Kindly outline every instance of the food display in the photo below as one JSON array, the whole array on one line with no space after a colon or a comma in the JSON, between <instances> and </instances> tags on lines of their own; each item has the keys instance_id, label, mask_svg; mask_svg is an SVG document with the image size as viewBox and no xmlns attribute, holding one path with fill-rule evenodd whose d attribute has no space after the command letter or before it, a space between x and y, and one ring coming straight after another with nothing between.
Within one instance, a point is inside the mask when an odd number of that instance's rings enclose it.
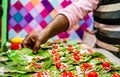
<instances>
[{"instance_id":1,"label":"food display","mask_svg":"<svg viewBox=\"0 0 120 77\"><path fill-rule=\"evenodd\" d=\"M21 48L20 42L8 42L10 43L6 45L7 51L5 52L1 52L0 55L0 77L120 77L120 66L116 66L114 63L110 62L108 58L103 54L99 52L93 50L87 47L85 47L85 45L78 42L74 40L55 40L53 41L49 41L42 45L36 54L33 54L32 50L28 48Z\"/></svg>"}]
</instances>

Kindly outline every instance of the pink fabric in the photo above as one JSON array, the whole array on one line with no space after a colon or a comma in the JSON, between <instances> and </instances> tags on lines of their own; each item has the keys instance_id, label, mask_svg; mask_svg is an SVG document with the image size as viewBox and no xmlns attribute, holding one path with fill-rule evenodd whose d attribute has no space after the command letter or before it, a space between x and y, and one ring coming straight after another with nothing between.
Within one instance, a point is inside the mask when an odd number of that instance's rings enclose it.
<instances>
[{"instance_id":1,"label":"pink fabric","mask_svg":"<svg viewBox=\"0 0 120 77\"><path fill-rule=\"evenodd\" d=\"M77 1L76 2L71 4L65 8L60 10L58 13L59 14L63 14L68 18L69 22L69 28L70 30L72 26L78 23L78 21L79 21L85 17L87 15L88 15L89 12L94 12L92 11L96 9L99 2L99 0L79 0Z\"/></svg>"}]
</instances>

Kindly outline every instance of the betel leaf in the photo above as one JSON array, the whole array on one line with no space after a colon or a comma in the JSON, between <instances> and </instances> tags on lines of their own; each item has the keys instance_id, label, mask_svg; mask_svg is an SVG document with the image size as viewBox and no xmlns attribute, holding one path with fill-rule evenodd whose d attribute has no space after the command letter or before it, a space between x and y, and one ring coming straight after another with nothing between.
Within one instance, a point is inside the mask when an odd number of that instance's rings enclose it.
<instances>
[{"instance_id":1,"label":"betel leaf","mask_svg":"<svg viewBox=\"0 0 120 77\"><path fill-rule=\"evenodd\" d=\"M98 65L102 63L104 61L98 60L94 58L95 59L92 59L88 62L90 63L94 63L92 64Z\"/></svg>"},{"instance_id":2,"label":"betel leaf","mask_svg":"<svg viewBox=\"0 0 120 77\"><path fill-rule=\"evenodd\" d=\"M26 71L21 69L19 71L17 68L18 66L15 67L15 66L6 65L2 63L0 63L0 68L4 68L5 71L3 72L8 73L8 72L15 73L26 73Z\"/></svg>"},{"instance_id":3,"label":"betel leaf","mask_svg":"<svg viewBox=\"0 0 120 77\"><path fill-rule=\"evenodd\" d=\"M0 75L0 77L14 77L18 74L16 73L5 73L2 75Z\"/></svg>"},{"instance_id":4,"label":"betel leaf","mask_svg":"<svg viewBox=\"0 0 120 77\"><path fill-rule=\"evenodd\" d=\"M53 43L49 41L41 45L41 48L51 48L52 44Z\"/></svg>"},{"instance_id":5,"label":"betel leaf","mask_svg":"<svg viewBox=\"0 0 120 77\"><path fill-rule=\"evenodd\" d=\"M27 73L25 74L17 74L16 77L33 77L32 73Z\"/></svg>"},{"instance_id":6,"label":"betel leaf","mask_svg":"<svg viewBox=\"0 0 120 77\"><path fill-rule=\"evenodd\" d=\"M9 60L10 59L6 56L1 56L0 58L0 62L5 62Z\"/></svg>"},{"instance_id":7,"label":"betel leaf","mask_svg":"<svg viewBox=\"0 0 120 77\"><path fill-rule=\"evenodd\" d=\"M90 55L94 58L95 57L103 58L106 58L106 56L101 53L97 52L95 52L92 54Z\"/></svg>"},{"instance_id":8,"label":"betel leaf","mask_svg":"<svg viewBox=\"0 0 120 77\"><path fill-rule=\"evenodd\" d=\"M19 64L17 63L12 61L8 61L3 63L7 66L17 66Z\"/></svg>"},{"instance_id":9,"label":"betel leaf","mask_svg":"<svg viewBox=\"0 0 120 77\"><path fill-rule=\"evenodd\" d=\"M111 73L99 73L99 77L111 77Z\"/></svg>"},{"instance_id":10,"label":"betel leaf","mask_svg":"<svg viewBox=\"0 0 120 77\"><path fill-rule=\"evenodd\" d=\"M55 65L52 65L49 69L51 72L54 71L59 72Z\"/></svg>"},{"instance_id":11,"label":"betel leaf","mask_svg":"<svg viewBox=\"0 0 120 77\"><path fill-rule=\"evenodd\" d=\"M24 56L14 53L14 55L9 55L9 56L12 60L12 61L17 63L21 65L27 65L28 64L27 61L26 61Z\"/></svg>"},{"instance_id":12,"label":"betel leaf","mask_svg":"<svg viewBox=\"0 0 120 77\"><path fill-rule=\"evenodd\" d=\"M92 56L83 56L83 58L82 56L83 60L80 60L80 64L86 62L87 62L91 60Z\"/></svg>"},{"instance_id":13,"label":"betel leaf","mask_svg":"<svg viewBox=\"0 0 120 77\"><path fill-rule=\"evenodd\" d=\"M44 62L43 67L44 69L48 69L51 65L53 61L52 62L52 58L47 59L43 60L43 64Z\"/></svg>"},{"instance_id":14,"label":"betel leaf","mask_svg":"<svg viewBox=\"0 0 120 77\"><path fill-rule=\"evenodd\" d=\"M93 70L99 72L104 71L101 69L103 69L102 65L96 65Z\"/></svg>"},{"instance_id":15,"label":"betel leaf","mask_svg":"<svg viewBox=\"0 0 120 77\"><path fill-rule=\"evenodd\" d=\"M76 69L76 66L70 65L69 64L68 68L64 69L67 70L71 71Z\"/></svg>"},{"instance_id":16,"label":"betel leaf","mask_svg":"<svg viewBox=\"0 0 120 77\"><path fill-rule=\"evenodd\" d=\"M0 52L0 58L2 56L6 56L7 53L5 52Z\"/></svg>"},{"instance_id":17,"label":"betel leaf","mask_svg":"<svg viewBox=\"0 0 120 77\"><path fill-rule=\"evenodd\" d=\"M13 59L11 60L21 65L27 65L28 63L27 58L30 56L34 57L39 56L43 57L41 58L44 59L52 57L51 56L48 50L39 50L37 54L33 54L32 50L27 48L23 48L19 50L12 50L8 53L8 57L11 59Z\"/></svg>"},{"instance_id":18,"label":"betel leaf","mask_svg":"<svg viewBox=\"0 0 120 77\"><path fill-rule=\"evenodd\" d=\"M28 73L22 74L14 72L10 72L12 73L4 73L4 75L0 75L0 77L33 77L32 73Z\"/></svg>"},{"instance_id":19,"label":"betel leaf","mask_svg":"<svg viewBox=\"0 0 120 77\"><path fill-rule=\"evenodd\" d=\"M110 70L115 71L120 71L120 66L114 67L116 66L112 67L112 69Z\"/></svg>"},{"instance_id":20,"label":"betel leaf","mask_svg":"<svg viewBox=\"0 0 120 77\"><path fill-rule=\"evenodd\" d=\"M27 48L22 48L24 49L16 50L11 50L8 54L8 56L12 61L17 63L21 65L27 65L28 63L26 59L29 55L32 55L32 50Z\"/></svg>"},{"instance_id":21,"label":"betel leaf","mask_svg":"<svg viewBox=\"0 0 120 77\"><path fill-rule=\"evenodd\" d=\"M17 52L15 53L22 54L33 55L33 52L31 51L34 51L28 48L22 48L18 50L14 50Z\"/></svg>"},{"instance_id":22,"label":"betel leaf","mask_svg":"<svg viewBox=\"0 0 120 77\"><path fill-rule=\"evenodd\" d=\"M60 71L55 67L57 66L51 66L48 70L53 73L50 74L50 77L60 77Z\"/></svg>"},{"instance_id":23,"label":"betel leaf","mask_svg":"<svg viewBox=\"0 0 120 77\"><path fill-rule=\"evenodd\" d=\"M33 55L36 56L41 56L43 58L41 59L46 59L51 57L51 55L49 51L47 50L39 50L37 54Z\"/></svg>"},{"instance_id":24,"label":"betel leaf","mask_svg":"<svg viewBox=\"0 0 120 77\"><path fill-rule=\"evenodd\" d=\"M50 77L60 77L60 74L58 73L54 74L51 74Z\"/></svg>"},{"instance_id":25,"label":"betel leaf","mask_svg":"<svg viewBox=\"0 0 120 77\"><path fill-rule=\"evenodd\" d=\"M120 72L120 66L118 66L117 65L116 70L119 70Z\"/></svg>"}]
</instances>

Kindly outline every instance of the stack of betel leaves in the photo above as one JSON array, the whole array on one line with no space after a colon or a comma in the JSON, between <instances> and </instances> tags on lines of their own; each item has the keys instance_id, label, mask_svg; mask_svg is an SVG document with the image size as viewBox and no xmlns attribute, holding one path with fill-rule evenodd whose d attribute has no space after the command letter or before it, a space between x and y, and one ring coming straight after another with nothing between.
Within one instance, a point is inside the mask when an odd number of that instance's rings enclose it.
<instances>
[{"instance_id":1,"label":"stack of betel leaves","mask_svg":"<svg viewBox=\"0 0 120 77\"><path fill-rule=\"evenodd\" d=\"M68 40L56 40L52 41L49 41L42 45L41 46L41 47L36 54L33 54L32 50L28 48L19 48L19 46L17 43L13 45L14 44L10 44L10 47L8 47L8 51L6 52L1 52L0 55L0 77L120 77L120 67L115 65L114 63L110 62L108 58L104 55L96 51L93 51L92 49L81 47L82 44L78 43L76 42L78 41Z\"/></svg>"}]
</instances>

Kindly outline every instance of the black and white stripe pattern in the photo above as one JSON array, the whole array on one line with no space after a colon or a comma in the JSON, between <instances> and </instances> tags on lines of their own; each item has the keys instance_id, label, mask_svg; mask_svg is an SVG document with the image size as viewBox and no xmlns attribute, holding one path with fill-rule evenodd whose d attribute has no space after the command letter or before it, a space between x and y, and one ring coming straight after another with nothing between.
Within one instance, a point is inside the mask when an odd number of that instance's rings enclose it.
<instances>
[{"instance_id":1,"label":"black and white stripe pattern","mask_svg":"<svg viewBox=\"0 0 120 77\"><path fill-rule=\"evenodd\" d=\"M111 25L120 25L120 0L102 0L99 6L96 11L95 10L94 17L95 21L96 21L100 23Z\"/></svg>"},{"instance_id":2,"label":"black and white stripe pattern","mask_svg":"<svg viewBox=\"0 0 120 77\"><path fill-rule=\"evenodd\" d=\"M98 39L105 42L104 39L105 41L104 37L106 38L110 38L108 39L107 43L110 43L111 41L117 43L119 42L120 44L120 0L101 0L99 5L97 9L95 10L94 15L94 19L97 24L96 27L98 30L97 34L96 32L97 36L99 33L99 35ZM116 42L115 42L115 41L117 37L117 40ZM109 39L111 39L113 40L110 40Z\"/></svg>"}]
</instances>

